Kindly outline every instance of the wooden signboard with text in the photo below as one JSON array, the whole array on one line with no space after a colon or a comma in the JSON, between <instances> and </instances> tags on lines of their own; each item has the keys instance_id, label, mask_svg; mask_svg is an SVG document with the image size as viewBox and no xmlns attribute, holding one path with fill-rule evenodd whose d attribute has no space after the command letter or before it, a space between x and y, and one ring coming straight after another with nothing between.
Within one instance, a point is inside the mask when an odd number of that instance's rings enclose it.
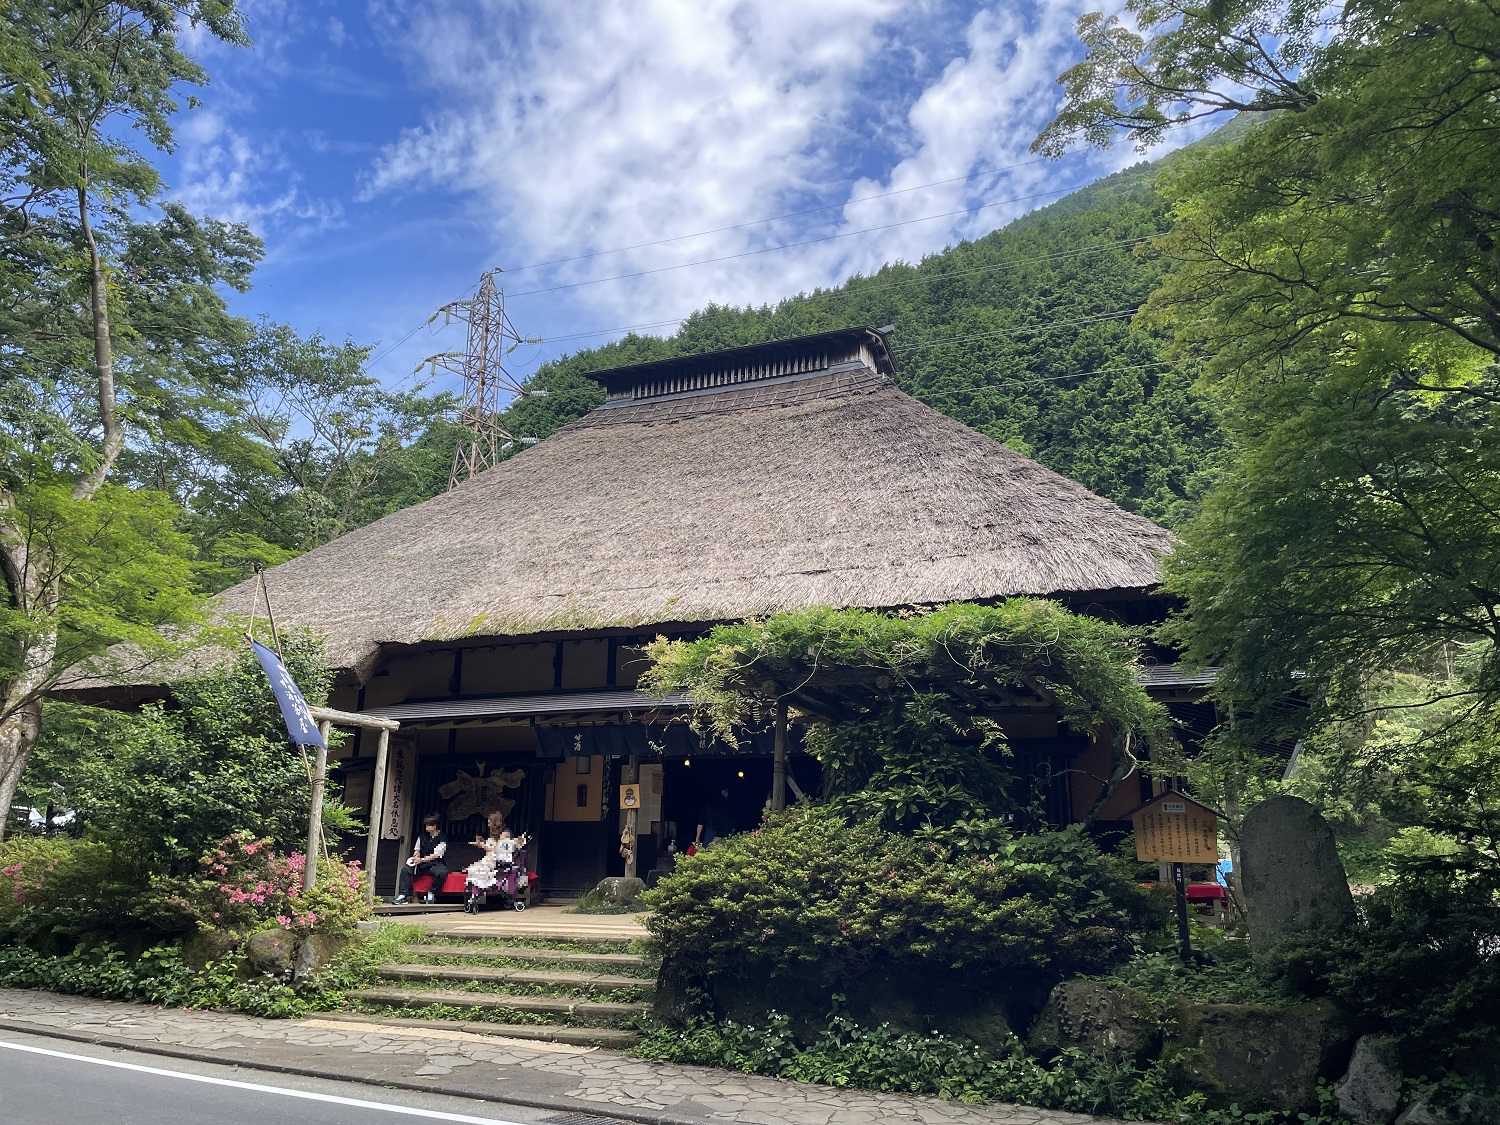
<instances>
[{"instance_id":1,"label":"wooden signboard with text","mask_svg":"<svg viewBox=\"0 0 1500 1125\"><path fill-rule=\"evenodd\" d=\"M1142 862L1205 864L1218 864L1217 816L1213 811L1179 793L1169 790L1148 801L1130 814L1136 841L1137 859Z\"/></svg>"}]
</instances>

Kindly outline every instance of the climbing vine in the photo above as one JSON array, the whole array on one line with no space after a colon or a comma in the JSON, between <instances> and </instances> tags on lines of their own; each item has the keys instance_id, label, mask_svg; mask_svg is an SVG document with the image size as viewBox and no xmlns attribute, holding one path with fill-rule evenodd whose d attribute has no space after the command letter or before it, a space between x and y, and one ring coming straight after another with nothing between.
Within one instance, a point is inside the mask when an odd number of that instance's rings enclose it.
<instances>
[{"instance_id":1,"label":"climbing vine","mask_svg":"<svg viewBox=\"0 0 1500 1125\"><path fill-rule=\"evenodd\" d=\"M1035 704L1054 709L1072 731L1092 736L1112 732L1114 745L1125 745L1127 731L1139 746L1162 742L1169 726L1165 710L1149 698L1135 680L1140 638L1127 627L1070 612L1052 601L1019 597L997 605L954 603L929 612L884 613L869 610L813 608L715 628L697 641L656 640L647 651L653 663L642 682L652 692L689 691L701 733L732 743L785 699L805 732L804 745L823 762L829 796L848 812L878 820L888 828L956 842L954 835L989 835L997 818L1007 819L1035 804L1028 781L1007 764L1011 752L999 711ZM806 688L832 683L843 707L837 717L808 709Z\"/></svg>"}]
</instances>

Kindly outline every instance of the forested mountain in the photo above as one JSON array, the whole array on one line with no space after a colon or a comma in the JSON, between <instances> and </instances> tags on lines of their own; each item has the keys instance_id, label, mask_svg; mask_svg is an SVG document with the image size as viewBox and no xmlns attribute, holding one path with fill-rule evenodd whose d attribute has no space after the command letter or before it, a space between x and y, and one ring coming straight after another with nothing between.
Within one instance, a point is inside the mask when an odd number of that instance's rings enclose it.
<instances>
[{"instance_id":1,"label":"forested mountain","mask_svg":"<svg viewBox=\"0 0 1500 1125\"><path fill-rule=\"evenodd\" d=\"M1190 396L1190 376L1159 363L1159 338L1131 324L1131 316L1161 279L1162 264L1141 253L1147 240L1167 229L1167 207L1152 186L1157 165L1144 164L1098 182L973 242L959 244L913 265L896 263L832 289L787 298L772 308L707 307L694 314L669 338L633 336L544 365L530 381L549 396L518 401L505 420L513 433L541 437L600 402L603 396L583 373L662 357L689 354L852 325L893 326L902 387L941 411L1031 456L1125 506L1171 526L1190 514L1218 464L1221 436L1204 404Z\"/></svg>"}]
</instances>

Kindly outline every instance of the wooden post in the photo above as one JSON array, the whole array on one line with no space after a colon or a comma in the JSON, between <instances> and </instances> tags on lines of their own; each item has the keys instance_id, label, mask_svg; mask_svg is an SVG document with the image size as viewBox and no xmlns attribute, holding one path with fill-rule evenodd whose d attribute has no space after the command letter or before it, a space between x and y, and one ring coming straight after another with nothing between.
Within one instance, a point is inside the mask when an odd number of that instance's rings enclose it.
<instances>
[{"instance_id":1,"label":"wooden post","mask_svg":"<svg viewBox=\"0 0 1500 1125\"><path fill-rule=\"evenodd\" d=\"M626 809L625 826L622 836L622 849L624 861L624 878L635 878L637 873L638 817L638 809ZM639 784L639 756L630 755L624 773L624 784Z\"/></svg>"},{"instance_id":2,"label":"wooden post","mask_svg":"<svg viewBox=\"0 0 1500 1125\"><path fill-rule=\"evenodd\" d=\"M773 784L771 798L771 812L781 812L787 807L787 768L788 730L787 705L785 700L779 700L777 706L775 725L773 766Z\"/></svg>"},{"instance_id":3,"label":"wooden post","mask_svg":"<svg viewBox=\"0 0 1500 1125\"><path fill-rule=\"evenodd\" d=\"M368 883L366 895L368 901L374 903L376 894L375 884L379 845L383 830L383 799L386 779L389 739L389 730L382 727L379 731L373 775L368 835L365 858L365 870Z\"/></svg>"},{"instance_id":4,"label":"wooden post","mask_svg":"<svg viewBox=\"0 0 1500 1125\"><path fill-rule=\"evenodd\" d=\"M1185 881L1184 863L1174 862L1171 866L1176 902L1177 924L1181 959L1187 963L1191 963L1192 959Z\"/></svg>"},{"instance_id":5,"label":"wooden post","mask_svg":"<svg viewBox=\"0 0 1500 1125\"><path fill-rule=\"evenodd\" d=\"M311 805L309 831L303 883L304 889L311 890L316 881L319 853L321 849L323 796L325 784L327 763L327 744L331 729L331 723L325 719L318 724L324 745L317 748L311 786Z\"/></svg>"}]
</instances>

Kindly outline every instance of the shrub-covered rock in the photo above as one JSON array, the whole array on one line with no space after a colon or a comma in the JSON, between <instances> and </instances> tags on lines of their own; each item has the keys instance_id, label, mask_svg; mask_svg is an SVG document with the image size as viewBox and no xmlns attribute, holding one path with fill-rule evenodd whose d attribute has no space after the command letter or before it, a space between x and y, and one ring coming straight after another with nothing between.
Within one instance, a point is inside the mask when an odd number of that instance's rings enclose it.
<instances>
[{"instance_id":1,"label":"shrub-covered rock","mask_svg":"<svg viewBox=\"0 0 1500 1125\"><path fill-rule=\"evenodd\" d=\"M1063 982L1054 988L1032 1028L1028 1041L1029 1048L1042 1059L1051 1060L1072 1047L1112 1062L1130 1061L1141 1063L1155 1054L1161 1040L1159 1022L1146 996L1133 988L1100 981L1078 979Z\"/></svg>"},{"instance_id":2,"label":"shrub-covered rock","mask_svg":"<svg viewBox=\"0 0 1500 1125\"><path fill-rule=\"evenodd\" d=\"M1288 1109L1312 1112L1317 1108L1317 1080L1337 1078L1347 1063L1353 1038L1345 1018L1332 1003L1323 1000L1288 1006L1233 1004L1199 1004L1180 999L1173 1008L1164 1046L1163 1063L1179 1087L1203 1092L1213 1105L1263 1110Z\"/></svg>"},{"instance_id":3,"label":"shrub-covered rock","mask_svg":"<svg viewBox=\"0 0 1500 1125\"><path fill-rule=\"evenodd\" d=\"M654 913L648 924L666 964L748 1020L754 1003L764 1012L793 1002L800 1013L825 1018L832 995L860 996L871 1011L908 1005L872 982L898 982L940 1010L944 981L966 992L1000 994L1023 1009L1018 1026L1025 1026L1057 980L1080 973L1105 971L1130 955L1136 935L1159 929L1164 919L1153 900L1103 860L1083 834L1073 830L1016 839L991 856L963 856L949 861L941 848L888 832L868 821L851 821L825 807L811 805L771 819L759 831L727 839L693 857L681 857L673 874L643 897Z\"/></svg>"}]
</instances>

